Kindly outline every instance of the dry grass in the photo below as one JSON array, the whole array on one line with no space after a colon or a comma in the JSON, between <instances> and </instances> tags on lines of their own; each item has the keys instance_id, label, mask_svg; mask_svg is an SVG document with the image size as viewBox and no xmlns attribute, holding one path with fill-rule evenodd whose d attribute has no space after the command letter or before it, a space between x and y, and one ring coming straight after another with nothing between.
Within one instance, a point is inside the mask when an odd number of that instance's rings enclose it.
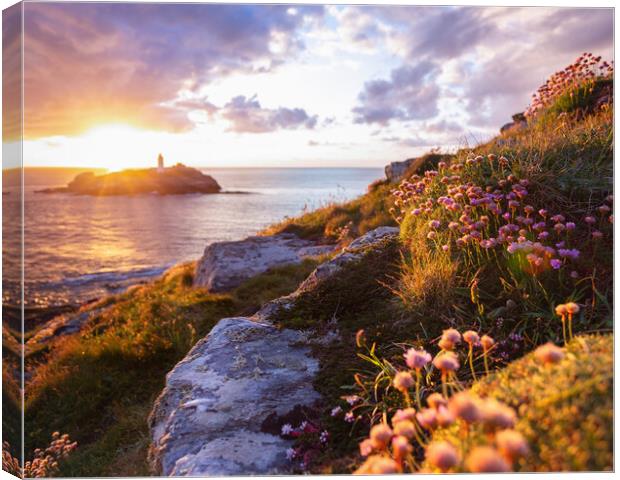
<instances>
[{"instance_id":1,"label":"dry grass","mask_svg":"<svg viewBox=\"0 0 620 480\"><path fill-rule=\"evenodd\" d=\"M416 309L421 308L430 310L441 311L451 306L454 299L453 289L456 282L457 266L450 256L442 252L433 252L428 250L417 251L408 258L403 258L398 288L393 291L408 309Z\"/></svg>"}]
</instances>

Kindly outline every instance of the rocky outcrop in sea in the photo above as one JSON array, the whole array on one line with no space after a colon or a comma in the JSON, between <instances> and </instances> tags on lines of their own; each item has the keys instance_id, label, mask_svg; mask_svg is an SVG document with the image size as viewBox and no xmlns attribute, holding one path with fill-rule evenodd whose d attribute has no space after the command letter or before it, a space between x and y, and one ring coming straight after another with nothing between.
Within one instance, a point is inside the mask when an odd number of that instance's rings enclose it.
<instances>
[{"instance_id":1,"label":"rocky outcrop in sea","mask_svg":"<svg viewBox=\"0 0 620 480\"><path fill-rule=\"evenodd\" d=\"M213 177L204 174L198 170L181 164L172 167L160 169L143 169L127 170L100 175L90 172L85 172L78 175L65 187L40 190L37 193L68 193L98 196L131 195L154 193L163 195L201 193L205 194L221 192L221 187Z\"/></svg>"}]
</instances>

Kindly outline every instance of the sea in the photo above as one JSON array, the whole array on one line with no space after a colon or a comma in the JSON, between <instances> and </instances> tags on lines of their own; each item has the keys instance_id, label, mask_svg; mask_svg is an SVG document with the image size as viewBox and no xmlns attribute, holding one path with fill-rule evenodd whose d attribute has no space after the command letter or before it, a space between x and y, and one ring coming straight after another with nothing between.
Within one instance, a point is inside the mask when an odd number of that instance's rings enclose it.
<instances>
[{"instance_id":1,"label":"sea","mask_svg":"<svg viewBox=\"0 0 620 480\"><path fill-rule=\"evenodd\" d=\"M365 193L369 184L383 176L381 168L220 168L201 170L215 178L226 193L205 195L199 194L161 196L156 194L133 196L95 197L59 193L51 194L35 193L44 188L63 186L72 176L60 183L58 174L53 176L53 184L43 175L29 175L24 194L24 272L24 306L29 307L51 307L63 305L76 305L122 291L131 285L153 279L177 263L199 259L207 245L220 241L239 240L256 233L273 223L334 202L343 202ZM3 305L18 305L21 299L19 262L20 224L19 220L20 204L18 186L3 186Z\"/></svg>"}]
</instances>

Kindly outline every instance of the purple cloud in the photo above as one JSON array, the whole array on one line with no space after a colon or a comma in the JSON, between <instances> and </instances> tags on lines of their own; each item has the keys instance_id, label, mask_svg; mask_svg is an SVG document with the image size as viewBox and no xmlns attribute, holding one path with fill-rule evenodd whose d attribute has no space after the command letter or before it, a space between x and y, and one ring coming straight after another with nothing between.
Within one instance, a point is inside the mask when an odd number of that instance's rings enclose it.
<instances>
[{"instance_id":1,"label":"purple cloud","mask_svg":"<svg viewBox=\"0 0 620 480\"><path fill-rule=\"evenodd\" d=\"M17 139L21 134L21 77L21 51L22 45L20 31L21 19L21 3L8 8L2 12L3 31L2 36L2 47L3 53L2 57L3 73L2 85L3 93L3 140Z\"/></svg>"},{"instance_id":2,"label":"purple cloud","mask_svg":"<svg viewBox=\"0 0 620 480\"><path fill-rule=\"evenodd\" d=\"M179 90L197 88L217 78L240 72L248 73L270 71L305 48L299 33L306 18L322 16L323 7L296 6L294 15L286 5L271 5L80 3L25 3L25 76L27 136L34 137L58 134L75 134L101 122L123 121L145 127L181 131L193 128L184 110L168 106ZM274 37L278 42L278 48L273 48Z\"/></svg>"},{"instance_id":3,"label":"purple cloud","mask_svg":"<svg viewBox=\"0 0 620 480\"><path fill-rule=\"evenodd\" d=\"M230 131L238 133L266 133L281 129L296 129L301 128L312 129L316 126L318 117L316 115L310 116L304 109L294 108L293 109L281 107L274 109L262 108L255 95L249 99L244 96L236 96L222 108L220 112L222 117L231 122Z\"/></svg>"},{"instance_id":4,"label":"purple cloud","mask_svg":"<svg viewBox=\"0 0 620 480\"><path fill-rule=\"evenodd\" d=\"M436 79L441 72L442 87L440 93L431 81L421 82L423 88L428 88L428 101L412 92L411 103L415 110L408 107L394 91L405 90L392 80L368 82L360 94L360 105L354 109L356 122L387 124L390 120L401 121L431 118L439 112L437 100L450 98L459 100L474 127L494 128L510 119L510 115L525 108L533 92L553 71L568 65L582 52L589 51L609 57L613 56L613 10L608 8L456 7L410 7L406 6L370 7L346 7L341 17L349 41L360 44L361 48L389 48L403 59L403 69L430 61L437 66ZM387 100L391 95L397 102ZM413 111L417 111L419 115L409 115Z\"/></svg>"},{"instance_id":5,"label":"purple cloud","mask_svg":"<svg viewBox=\"0 0 620 480\"><path fill-rule=\"evenodd\" d=\"M365 83L364 88L358 97L359 105L353 109L355 123L376 123L382 125L387 125L393 120L421 120L436 116L438 112L439 89L435 82L436 77L440 70L438 65L430 61L423 61L413 66L403 66L391 71L390 80L372 80Z\"/></svg>"}]
</instances>

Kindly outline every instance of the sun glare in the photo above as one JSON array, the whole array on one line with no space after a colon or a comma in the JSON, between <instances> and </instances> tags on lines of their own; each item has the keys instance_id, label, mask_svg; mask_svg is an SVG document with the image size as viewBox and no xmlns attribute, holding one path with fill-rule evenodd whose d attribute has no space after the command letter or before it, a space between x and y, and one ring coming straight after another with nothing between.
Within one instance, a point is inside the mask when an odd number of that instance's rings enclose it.
<instances>
[{"instance_id":1,"label":"sun glare","mask_svg":"<svg viewBox=\"0 0 620 480\"><path fill-rule=\"evenodd\" d=\"M148 160L145 154L145 137L149 135L149 132L124 124L111 124L100 126L92 129L83 134L80 139L82 146L90 152L90 156L96 155L101 166L113 171L134 167L145 166Z\"/></svg>"}]
</instances>

